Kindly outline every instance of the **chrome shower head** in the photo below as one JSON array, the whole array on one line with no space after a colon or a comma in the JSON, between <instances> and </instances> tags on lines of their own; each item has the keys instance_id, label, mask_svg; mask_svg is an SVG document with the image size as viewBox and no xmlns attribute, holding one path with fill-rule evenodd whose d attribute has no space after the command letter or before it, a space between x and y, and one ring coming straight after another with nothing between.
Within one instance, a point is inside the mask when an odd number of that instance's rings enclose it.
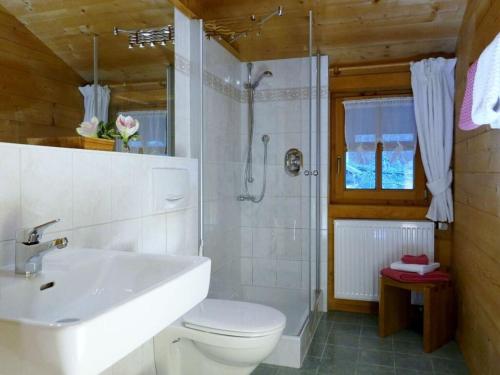
<instances>
[{"instance_id":1,"label":"chrome shower head","mask_svg":"<svg viewBox=\"0 0 500 375\"><path fill-rule=\"evenodd\" d=\"M266 71L262 73L261 73L257 79L255 81L252 86L254 89L257 88L260 83L261 80L265 77L272 77L273 75L271 71Z\"/></svg>"}]
</instances>

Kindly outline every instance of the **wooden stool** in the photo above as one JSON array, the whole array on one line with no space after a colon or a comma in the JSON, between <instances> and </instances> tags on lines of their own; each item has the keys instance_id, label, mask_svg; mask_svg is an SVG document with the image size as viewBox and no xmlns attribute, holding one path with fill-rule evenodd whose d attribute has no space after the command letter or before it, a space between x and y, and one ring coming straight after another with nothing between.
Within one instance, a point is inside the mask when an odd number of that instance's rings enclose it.
<instances>
[{"instance_id":1,"label":"wooden stool","mask_svg":"<svg viewBox=\"0 0 500 375\"><path fill-rule=\"evenodd\" d=\"M450 281L445 282L425 283L407 283L399 282L384 276L380 279L379 324L379 334L382 338L392 334L408 326L409 322L411 302L411 291L419 292L423 292L424 297L423 342L424 352L428 353L437 349L452 339L455 331L455 316L452 285Z\"/></svg>"}]
</instances>

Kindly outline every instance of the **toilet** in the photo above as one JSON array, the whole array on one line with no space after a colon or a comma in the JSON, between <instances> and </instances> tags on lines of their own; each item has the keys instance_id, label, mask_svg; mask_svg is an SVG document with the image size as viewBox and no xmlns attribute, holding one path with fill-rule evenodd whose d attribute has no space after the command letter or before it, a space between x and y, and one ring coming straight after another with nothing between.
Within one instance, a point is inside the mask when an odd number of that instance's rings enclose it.
<instances>
[{"instance_id":1,"label":"toilet","mask_svg":"<svg viewBox=\"0 0 500 375\"><path fill-rule=\"evenodd\" d=\"M273 308L258 304L236 301L216 299L206 299L154 338L155 358L158 375L237 375L250 374L275 348L281 336L286 324L286 317L279 311Z\"/></svg>"}]
</instances>

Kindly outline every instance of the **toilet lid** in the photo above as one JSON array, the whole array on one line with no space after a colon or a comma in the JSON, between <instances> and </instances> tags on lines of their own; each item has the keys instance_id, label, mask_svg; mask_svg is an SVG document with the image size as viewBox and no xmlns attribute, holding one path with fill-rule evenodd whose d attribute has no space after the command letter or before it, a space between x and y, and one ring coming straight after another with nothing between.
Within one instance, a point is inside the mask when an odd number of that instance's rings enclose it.
<instances>
[{"instance_id":1,"label":"toilet lid","mask_svg":"<svg viewBox=\"0 0 500 375\"><path fill-rule=\"evenodd\" d=\"M236 301L212 299L205 299L205 300L183 316L184 326L202 331L235 336L253 337L262 336L285 328L286 318L280 311L270 307L258 304Z\"/></svg>"}]
</instances>

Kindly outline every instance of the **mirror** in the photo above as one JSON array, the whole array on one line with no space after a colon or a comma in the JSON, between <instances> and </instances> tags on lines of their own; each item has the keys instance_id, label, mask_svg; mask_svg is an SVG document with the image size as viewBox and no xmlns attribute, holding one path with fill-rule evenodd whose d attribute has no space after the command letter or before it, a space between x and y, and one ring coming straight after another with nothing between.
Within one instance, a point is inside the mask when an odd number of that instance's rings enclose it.
<instances>
[{"instance_id":1,"label":"mirror","mask_svg":"<svg viewBox=\"0 0 500 375\"><path fill-rule=\"evenodd\" d=\"M173 115L174 45L173 41L174 7L165 0L152 3L124 0L117 2L97 2L90 0L80 0L77 7L70 1L47 2L43 0L33 0L19 3L6 0L0 0L0 17L2 24L9 29L0 48L0 142L26 143L67 147L89 148L80 143L76 129L84 119L90 120L89 114L95 114L94 103L94 79L98 80L98 114L101 120L114 124L118 115L132 116L140 122L139 139L128 143L132 152L173 155L174 122ZM119 139L112 147L120 151L124 147ZM171 39L166 37L170 31ZM87 110L85 114L84 97Z\"/></svg>"}]
</instances>

